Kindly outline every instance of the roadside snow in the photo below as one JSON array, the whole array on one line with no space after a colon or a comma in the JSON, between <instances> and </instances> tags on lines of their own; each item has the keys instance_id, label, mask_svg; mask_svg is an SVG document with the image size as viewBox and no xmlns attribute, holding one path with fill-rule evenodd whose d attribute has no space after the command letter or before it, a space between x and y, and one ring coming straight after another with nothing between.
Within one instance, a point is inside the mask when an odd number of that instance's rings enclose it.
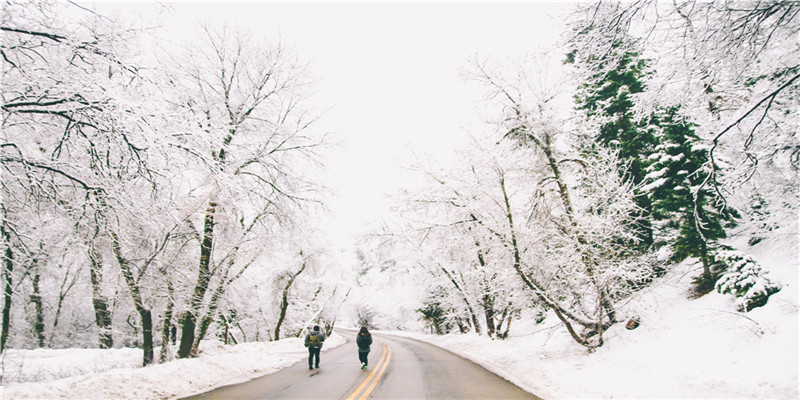
<instances>
[{"instance_id":1,"label":"roadside snow","mask_svg":"<svg viewBox=\"0 0 800 400\"><path fill-rule=\"evenodd\" d=\"M4 386L0 394L0 399L158 399L182 397L206 391L220 386L247 381L260 376L275 372L307 357L307 351L303 345L303 339L291 338L273 342L255 342L229 346L214 341L202 342L201 353L198 358L177 360L144 368L138 368L142 355L139 349L117 349L107 350L85 349L14 351L6 352L2 361ZM342 336L334 333L325 343L323 352L347 342Z\"/></svg>"},{"instance_id":2,"label":"roadside snow","mask_svg":"<svg viewBox=\"0 0 800 400\"><path fill-rule=\"evenodd\" d=\"M690 302L657 291L651 294L653 302L638 310L643 325L629 332L620 324L606 332L606 345L591 354L577 344L570 343L562 327L543 328L535 334L494 341L474 334L438 336L391 332L429 342L472 360L532 393L546 399L599 398L749 398L798 399L798 338L796 310L764 318L743 315L728 311L727 299L717 295Z\"/></svg>"},{"instance_id":3,"label":"roadside snow","mask_svg":"<svg viewBox=\"0 0 800 400\"><path fill-rule=\"evenodd\" d=\"M390 333L419 339L442 347L472 360L532 393L546 399L607 398L745 398L800 399L798 375L798 253L796 236L789 235L778 241L747 248L748 252L770 271L770 276L783 283L783 289L771 297L767 305L745 314L736 312L734 297L713 292L699 299L689 300L686 292L693 277L699 275L699 265L687 263L677 266L671 273L618 309L620 319L625 320L635 315L639 316L642 325L634 330L626 330L623 324L618 324L605 333L605 345L592 354L572 341L560 325L523 325L512 330L510 339L493 341L475 334L438 336L395 332Z\"/></svg>"}]
</instances>

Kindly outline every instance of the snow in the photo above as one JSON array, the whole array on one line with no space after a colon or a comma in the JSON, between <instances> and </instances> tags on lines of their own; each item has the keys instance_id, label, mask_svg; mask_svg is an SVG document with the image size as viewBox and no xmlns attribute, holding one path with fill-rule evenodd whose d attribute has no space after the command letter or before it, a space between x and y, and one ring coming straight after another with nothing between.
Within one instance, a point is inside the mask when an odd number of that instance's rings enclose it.
<instances>
[{"instance_id":1,"label":"snow","mask_svg":"<svg viewBox=\"0 0 800 400\"><path fill-rule=\"evenodd\" d=\"M642 325L634 330L626 330L623 324L618 324L606 333L606 344L591 355L567 339L561 327L541 328L533 334L509 338L505 341L492 341L476 335L451 335L440 337L425 335L409 335L445 348L483 365L526 390L545 399L600 398L749 398L798 399L797 333L797 304L786 305L785 310L760 318L731 311L730 299L720 295L710 295L692 302L682 293L663 287L649 293L636 304L629 304L627 309L636 308ZM688 280L688 274L678 278L675 282Z\"/></svg>"},{"instance_id":2,"label":"snow","mask_svg":"<svg viewBox=\"0 0 800 400\"><path fill-rule=\"evenodd\" d=\"M380 332L416 338L442 347L472 360L523 388L545 399L600 398L744 398L795 399L800 397L798 387L798 252L795 234L776 239L769 239L751 247L741 243L736 247L743 249L769 271L774 279L783 285L783 289L771 297L767 305L745 314L735 311L734 297L713 292L698 299L691 300L686 294L691 280L701 269L697 262L685 262L617 309L622 321L637 315L641 323L637 329L627 330L624 323L617 324L606 333L604 346L591 353L575 343L553 317L538 325L532 322L517 321L508 340L493 340L473 334L438 336L405 332ZM280 370L307 357L301 339L292 338L274 342L247 343L231 346L205 341L199 358L178 360L144 368L137 368L142 353L133 349L10 350L4 354L2 399L30 398L135 399L175 398L206 391L219 386L240 382ZM344 338L334 333L323 351L345 343ZM747 242L744 236L734 241Z\"/></svg>"},{"instance_id":3,"label":"snow","mask_svg":"<svg viewBox=\"0 0 800 400\"><path fill-rule=\"evenodd\" d=\"M202 342L198 358L177 360L140 369L142 350L125 348L105 350L89 349L39 350L13 350L5 353L2 361L4 386L0 395L2 399L156 399L183 397L207 391L217 387L242 382L280 370L306 358L308 354L301 338L291 338L272 342L253 342L227 346L215 341ZM326 340L323 352L347 342L342 336L335 333Z\"/></svg>"},{"instance_id":4,"label":"snow","mask_svg":"<svg viewBox=\"0 0 800 400\"><path fill-rule=\"evenodd\" d=\"M667 182L667 178L660 178L655 181L649 184L642 186L640 190L645 193L650 192L655 189L662 186Z\"/></svg>"}]
</instances>

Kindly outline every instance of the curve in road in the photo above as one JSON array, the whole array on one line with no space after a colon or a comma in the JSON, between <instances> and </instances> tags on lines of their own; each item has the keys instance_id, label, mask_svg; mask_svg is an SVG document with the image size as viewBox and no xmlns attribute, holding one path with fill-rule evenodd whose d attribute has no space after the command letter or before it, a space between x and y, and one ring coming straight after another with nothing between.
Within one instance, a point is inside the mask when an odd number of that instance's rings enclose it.
<instances>
[{"instance_id":1,"label":"curve in road","mask_svg":"<svg viewBox=\"0 0 800 400\"><path fill-rule=\"evenodd\" d=\"M362 400L370 398L379 399L539 399L475 363L433 345L411 339L383 334L373 334L380 347L378 352L374 344L370 359L375 360L379 353L378 361L367 370L361 370L354 339L355 331L336 330L347 338L348 342L335 348L323 350L319 369L308 370L305 360L280 371L244 383L222 387L190 398L207 400L216 399L333 399Z\"/></svg>"}]
</instances>

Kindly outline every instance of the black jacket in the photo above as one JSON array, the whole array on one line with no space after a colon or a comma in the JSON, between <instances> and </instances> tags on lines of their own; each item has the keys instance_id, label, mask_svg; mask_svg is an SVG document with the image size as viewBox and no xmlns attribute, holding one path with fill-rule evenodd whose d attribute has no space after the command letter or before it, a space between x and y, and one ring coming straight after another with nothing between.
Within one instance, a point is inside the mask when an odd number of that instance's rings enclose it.
<instances>
[{"instance_id":1,"label":"black jacket","mask_svg":"<svg viewBox=\"0 0 800 400\"><path fill-rule=\"evenodd\" d=\"M357 337L356 341L358 348L359 352L369 352L370 350L370 346L372 343L372 338L370 334L365 335L359 334L357 334Z\"/></svg>"}]
</instances>

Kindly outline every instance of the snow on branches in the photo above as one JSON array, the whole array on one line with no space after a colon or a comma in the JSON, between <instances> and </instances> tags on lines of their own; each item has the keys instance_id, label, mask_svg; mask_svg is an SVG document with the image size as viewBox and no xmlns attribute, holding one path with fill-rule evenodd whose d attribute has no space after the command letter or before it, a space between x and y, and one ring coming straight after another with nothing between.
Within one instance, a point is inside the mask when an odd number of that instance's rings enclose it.
<instances>
[{"instance_id":1,"label":"snow on branches","mask_svg":"<svg viewBox=\"0 0 800 400\"><path fill-rule=\"evenodd\" d=\"M735 304L740 311L747 312L766 304L770 296L781 290L782 285L769 279L766 273L753 257L736 250L723 250L716 253L715 260L728 266L730 270L722 275L716 284L716 290L722 294L733 294L736 298Z\"/></svg>"}]
</instances>

